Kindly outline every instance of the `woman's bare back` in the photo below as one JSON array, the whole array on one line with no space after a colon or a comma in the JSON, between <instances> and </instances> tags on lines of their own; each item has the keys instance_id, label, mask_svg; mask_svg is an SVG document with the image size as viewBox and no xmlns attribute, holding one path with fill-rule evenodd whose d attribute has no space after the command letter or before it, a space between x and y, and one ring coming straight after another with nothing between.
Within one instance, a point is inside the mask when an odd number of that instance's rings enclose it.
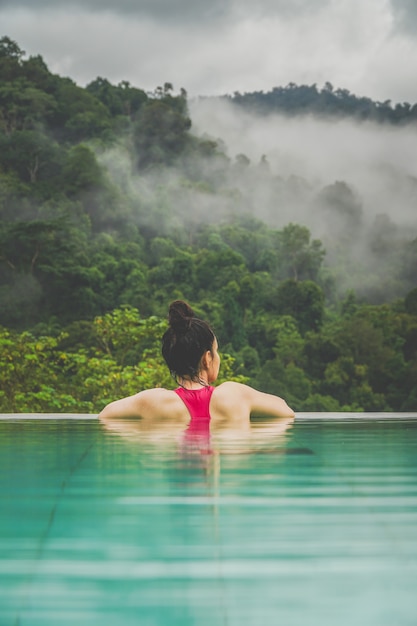
<instances>
[{"instance_id":1,"label":"woman's bare back","mask_svg":"<svg viewBox=\"0 0 417 626\"><path fill-rule=\"evenodd\" d=\"M234 382L225 382L216 387L212 394L209 407L211 419L210 424L211 430L228 425L241 427L249 423L251 415L262 415L279 418L294 418L294 413L282 398L257 391L246 385ZM123 418L137 418L154 424L161 423L174 423L186 428L191 418L189 411L183 401L174 391L161 388L146 390L134 395L111 403L105 407L99 416L101 420Z\"/></svg>"}]
</instances>

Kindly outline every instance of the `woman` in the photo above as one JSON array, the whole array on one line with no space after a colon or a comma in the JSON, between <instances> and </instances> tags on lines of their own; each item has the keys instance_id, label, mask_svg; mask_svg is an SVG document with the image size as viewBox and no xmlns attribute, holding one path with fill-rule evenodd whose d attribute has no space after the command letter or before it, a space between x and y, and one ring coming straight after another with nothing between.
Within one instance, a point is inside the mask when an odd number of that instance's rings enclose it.
<instances>
[{"instance_id":1,"label":"woman","mask_svg":"<svg viewBox=\"0 0 417 626\"><path fill-rule=\"evenodd\" d=\"M169 327L162 338L162 353L172 375L180 386L174 390L156 388L142 391L132 396L110 403L101 411L99 418L105 421L117 418L135 417L154 425L163 422L182 426L190 434L203 434L224 426L249 426L251 414L288 419L294 419L294 413L282 398L257 391L246 385L234 382L225 382L216 387L211 385L218 377L220 362L217 339L208 323L196 317L190 306L179 299L171 304L169 310Z\"/></svg>"}]
</instances>

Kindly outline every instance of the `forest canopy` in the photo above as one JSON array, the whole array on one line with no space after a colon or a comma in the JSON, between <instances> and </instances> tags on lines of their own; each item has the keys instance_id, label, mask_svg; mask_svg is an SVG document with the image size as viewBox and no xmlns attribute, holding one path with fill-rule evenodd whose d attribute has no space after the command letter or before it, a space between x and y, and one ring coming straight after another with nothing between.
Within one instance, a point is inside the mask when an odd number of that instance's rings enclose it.
<instances>
[{"instance_id":1,"label":"forest canopy","mask_svg":"<svg viewBox=\"0 0 417 626\"><path fill-rule=\"evenodd\" d=\"M416 123L417 119L417 104L411 104L407 102L392 104L391 100L381 101L373 101L370 97L357 96L346 89L334 87L329 81L320 89L317 84L307 85L298 85L294 83L290 83L284 87L280 86L275 87L268 92L261 91L242 94L236 91L232 96L224 96L242 108L265 114L276 112L282 112L288 115L314 114L323 117L341 118L350 117L362 121L366 120L397 125Z\"/></svg>"},{"instance_id":2,"label":"forest canopy","mask_svg":"<svg viewBox=\"0 0 417 626\"><path fill-rule=\"evenodd\" d=\"M7 37L0 39L0 329L0 411L97 412L110 399L151 386L172 386L158 348L170 299L187 298L199 315L213 322L223 356L222 375L283 396L298 411L401 411L417 410L417 232L399 227L388 214L379 214L370 224L364 217L360 198L347 180L333 180L317 189L295 175L287 179L272 171L265 156L256 165L244 154L230 155L222 139L193 132L186 91L167 82L150 93L124 82L114 85L101 76L82 88L69 78L52 74L40 56L27 58L17 43ZM346 102L357 104L354 98L331 88L307 90L302 108L299 88L291 86L278 91L286 100L286 112L327 112L323 98L347 112ZM326 236L286 217L294 193L317 224L326 224ZM375 121L409 121L415 117L415 106L396 108L367 103L367 111L396 111L397 118L375 116ZM262 98L233 96L237 104L261 102Z\"/></svg>"}]
</instances>

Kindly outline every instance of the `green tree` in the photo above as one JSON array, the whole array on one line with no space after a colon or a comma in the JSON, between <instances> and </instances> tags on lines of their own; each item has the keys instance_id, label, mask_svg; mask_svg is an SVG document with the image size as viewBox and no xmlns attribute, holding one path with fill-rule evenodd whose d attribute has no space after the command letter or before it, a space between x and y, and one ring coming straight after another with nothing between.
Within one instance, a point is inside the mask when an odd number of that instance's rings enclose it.
<instances>
[{"instance_id":1,"label":"green tree","mask_svg":"<svg viewBox=\"0 0 417 626\"><path fill-rule=\"evenodd\" d=\"M132 87L128 81L122 81L116 86L112 85L106 78L98 77L86 86L86 90L103 103L113 117L120 116L126 116L133 121L136 117L139 110L149 98L143 90Z\"/></svg>"},{"instance_id":2,"label":"green tree","mask_svg":"<svg viewBox=\"0 0 417 626\"><path fill-rule=\"evenodd\" d=\"M106 138L111 130L111 118L108 110L99 100L86 90L76 85L72 80L67 78L59 80L56 87L55 96L57 105L55 112L50 121L51 127L59 138L76 143L89 140L93 138L102 137Z\"/></svg>"},{"instance_id":3,"label":"green tree","mask_svg":"<svg viewBox=\"0 0 417 626\"><path fill-rule=\"evenodd\" d=\"M142 170L154 165L171 165L183 152L187 146L189 137L188 132L191 127L191 121L184 111L183 98L177 99L170 96L149 101L140 110L134 130L134 142L136 151L138 167Z\"/></svg>"},{"instance_id":4,"label":"green tree","mask_svg":"<svg viewBox=\"0 0 417 626\"><path fill-rule=\"evenodd\" d=\"M58 412L62 411L73 412L83 411L84 407L69 393L65 392L62 388L63 381L62 373L65 360L57 349L59 339L50 337L43 337L37 338L28 332L24 332L19 334L0 328L0 365L2 373L0 387L0 411L4 413L25 412L31 413L42 412Z\"/></svg>"},{"instance_id":5,"label":"green tree","mask_svg":"<svg viewBox=\"0 0 417 626\"><path fill-rule=\"evenodd\" d=\"M242 275L245 270L244 258L239 254L230 248L226 248L219 251L211 251L203 250L197 255L196 262L196 274L197 280L200 285L204 285L204 290L220 290L224 285Z\"/></svg>"},{"instance_id":6,"label":"green tree","mask_svg":"<svg viewBox=\"0 0 417 626\"><path fill-rule=\"evenodd\" d=\"M71 195L75 195L96 189L102 185L103 181L103 173L94 153L87 145L80 144L73 147L68 153L66 161L63 167L63 176L67 193Z\"/></svg>"},{"instance_id":7,"label":"green tree","mask_svg":"<svg viewBox=\"0 0 417 626\"><path fill-rule=\"evenodd\" d=\"M43 180L48 182L48 189L49 195L56 190L64 158L64 151L52 140L41 131L15 131L8 137L0 138L1 153L0 158L0 165L7 171L17 173L21 181L33 184Z\"/></svg>"},{"instance_id":8,"label":"green tree","mask_svg":"<svg viewBox=\"0 0 417 626\"><path fill-rule=\"evenodd\" d=\"M303 334L310 330L317 330L321 327L324 317L324 295L322 290L317 284L312 281L306 281L298 282L292 279L288 279L280 284L277 289L271 300L271 308L280 315L292 315L297 322L300 332Z\"/></svg>"},{"instance_id":9,"label":"green tree","mask_svg":"<svg viewBox=\"0 0 417 626\"><path fill-rule=\"evenodd\" d=\"M21 65L25 52L20 48L16 42L7 36L0 37L0 76L1 82L9 82L19 77L21 72Z\"/></svg>"},{"instance_id":10,"label":"green tree","mask_svg":"<svg viewBox=\"0 0 417 626\"><path fill-rule=\"evenodd\" d=\"M358 234L362 226L363 209L359 199L348 185L343 181L338 181L324 188L319 194L317 200L318 210L322 212L326 221L326 232L330 232L340 240L344 241L348 245Z\"/></svg>"},{"instance_id":11,"label":"green tree","mask_svg":"<svg viewBox=\"0 0 417 626\"><path fill-rule=\"evenodd\" d=\"M290 223L279 233L278 252L278 260L280 275L281 278L290 278L295 281L302 280L317 280L325 253L322 245L319 240L315 240L311 241L311 236L307 227L296 224Z\"/></svg>"},{"instance_id":12,"label":"green tree","mask_svg":"<svg viewBox=\"0 0 417 626\"><path fill-rule=\"evenodd\" d=\"M9 82L2 82L0 85L0 129L7 135L11 135L14 131L34 129L46 119L55 109L57 105L55 100L52 96L37 88L24 78L19 78Z\"/></svg>"}]
</instances>

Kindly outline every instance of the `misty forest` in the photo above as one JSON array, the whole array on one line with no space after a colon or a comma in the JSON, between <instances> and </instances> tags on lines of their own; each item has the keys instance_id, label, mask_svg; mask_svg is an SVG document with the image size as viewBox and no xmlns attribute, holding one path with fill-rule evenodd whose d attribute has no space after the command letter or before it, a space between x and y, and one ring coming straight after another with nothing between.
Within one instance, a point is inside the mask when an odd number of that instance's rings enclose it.
<instances>
[{"instance_id":1,"label":"misty forest","mask_svg":"<svg viewBox=\"0 0 417 626\"><path fill-rule=\"evenodd\" d=\"M417 242L415 152L417 133L417 105L373 102L326 83L325 87L289 85L258 93L192 98L168 82L149 93L126 82L115 85L100 76L83 88L70 79L51 73L41 56L27 56L17 43L5 36L0 41L0 412L97 412L110 400L153 386L175 387L159 352L169 301L187 299L199 315L213 323L222 356L221 379L237 380L284 397L296 411L417 411Z\"/></svg>"}]
</instances>

